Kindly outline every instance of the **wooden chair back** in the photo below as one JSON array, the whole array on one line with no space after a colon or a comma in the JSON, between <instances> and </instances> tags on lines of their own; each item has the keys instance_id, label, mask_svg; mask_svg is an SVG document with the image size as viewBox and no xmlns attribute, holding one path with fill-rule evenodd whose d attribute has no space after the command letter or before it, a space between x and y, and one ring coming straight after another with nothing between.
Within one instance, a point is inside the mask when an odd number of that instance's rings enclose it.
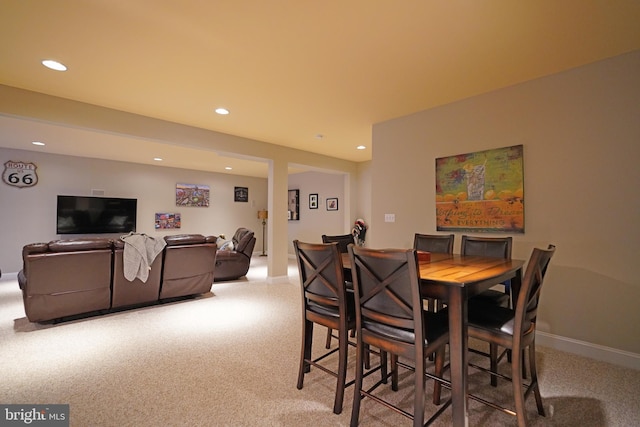
<instances>
[{"instance_id":1,"label":"wooden chair back","mask_svg":"<svg viewBox=\"0 0 640 427\"><path fill-rule=\"evenodd\" d=\"M413 248L417 250L435 253L442 253L453 254L453 249L455 236L454 234L444 235L420 234L415 232Z\"/></svg>"},{"instance_id":2,"label":"wooden chair back","mask_svg":"<svg viewBox=\"0 0 640 427\"><path fill-rule=\"evenodd\" d=\"M322 235L322 243L330 243L337 242L340 253L347 253L347 248L349 244L354 244L355 242L354 237L350 234L343 235Z\"/></svg>"}]
</instances>

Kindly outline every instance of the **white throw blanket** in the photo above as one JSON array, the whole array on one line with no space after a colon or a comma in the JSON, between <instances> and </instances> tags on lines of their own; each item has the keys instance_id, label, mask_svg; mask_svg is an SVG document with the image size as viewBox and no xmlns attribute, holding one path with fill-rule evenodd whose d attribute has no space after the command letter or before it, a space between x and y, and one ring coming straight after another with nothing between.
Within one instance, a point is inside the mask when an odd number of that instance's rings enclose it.
<instances>
[{"instance_id":1,"label":"white throw blanket","mask_svg":"<svg viewBox=\"0 0 640 427\"><path fill-rule=\"evenodd\" d=\"M123 265L124 277L131 282L137 278L146 283L152 263L155 259L162 251L166 245L165 239L158 239L142 234L137 234L133 232L127 235L119 237L124 242Z\"/></svg>"}]
</instances>

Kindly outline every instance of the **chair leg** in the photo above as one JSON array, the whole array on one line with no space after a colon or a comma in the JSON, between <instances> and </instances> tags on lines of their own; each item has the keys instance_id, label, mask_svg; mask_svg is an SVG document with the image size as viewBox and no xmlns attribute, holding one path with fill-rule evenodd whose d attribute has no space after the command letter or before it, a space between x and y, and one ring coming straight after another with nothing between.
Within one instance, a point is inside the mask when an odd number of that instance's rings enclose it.
<instances>
[{"instance_id":1,"label":"chair leg","mask_svg":"<svg viewBox=\"0 0 640 427\"><path fill-rule=\"evenodd\" d=\"M443 373L444 369L445 359L445 347L443 346L435 352L435 368L434 372L435 376L442 378ZM441 394L442 384L438 381L434 379L433 402L436 405L440 405L441 401Z\"/></svg>"},{"instance_id":2,"label":"chair leg","mask_svg":"<svg viewBox=\"0 0 640 427\"><path fill-rule=\"evenodd\" d=\"M535 352L535 340L529 347L529 361L531 380L531 386L535 388L533 390L539 415L546 416L545 411L543 405L538 383Z\"/></svg>"},{"instance_id":3,"label":"chair leg","mask_svg":"<svg viewBox=\"0 0 640 427\"><path fill-rule=\"evenodd\" d=\"M356 360L356 372L354 384L354 395L351 418L350 425L352 427L358 426L359 414L362 396L361 393L363 383L364 365L364 346L359 340L356 352L357 353ZM384 354L385 362L386 364L386 356L384 352L381 352L381 358Z\"/></svg>"},{"instance_id":4,"label":"chair leg","mask_svg":"<svg viewBox=\"0 0 640 427\"><path fill-rule=\"evenodd\" d=\"M498 345L491 343L490 346L490 369L492 373L498 372L497 371ZM492 374L491 375L491 384L493 387L497 387L497 376Z\"/></svg>"},{"instance_id":5,"label":"chair leg","mask_svg":"<svg viewBox=\"0 0 640 427\"><path fill-rule=\"evenodd\" d=\"M415 389L414 394L414 402L413 423L414 427L424 427L425 395L425 386L426 382L425 369L426 361L423 357L422 360L416 360L415 364L414 381L414 385Z\"/></svg>"},{"instance_id":6,"label":"chair leg","mask_svg":"<svg viewBox=\"0 0 640 427\"><path fill-rule=\"evenodd\" d=\"M370 354L371 354L370 350L370 346L367 344L365 344L365 348L364 363L365 369L370 369Z\"/></svg>"},{"instance_id":7,"label":"chair leg","mask_svg":"<svg viewBox=\"0 0 640 427\"><path fill-rule=\"evenodd\" d=\"M517 421L519 427L526 427L527 425L524 394L521 361L522 361L521 357L514 357L511 364L512 370L512 381L515 404L515 409Z\"/></svg>"},{"instance_id":8,"label":"chair leg","mask_svg":"<svg viewBox=\"0 0 640 427\"><path fill-rule=\"evenodd\" d=\"M313 334L313 322L303 319L303 325L301 351L299 371L297 386L298 390L303 388L304 374L310 372L310 364L305 361L311 359L312 338Z\"/></svg>"},{"instance_id":9,"label":"chair leg","mask_svg":"<svg viewBox=\"0 0 640 427\"><path fill-rule=\"evenodd\" d=\"M339 363L337 375L336 393L333 412L339 415L342 411L346 379L348 348L348 331L344 330L339 332Z\"/></svg>"},{"instance_id":10,"label":"chair leg","mask_svg":"<svg viewBox=\"0 0 640 427\"><path fill-rule=\"evenodd\" d=\"M380 350L380 354L381 378L382 383L387 384L388 380L387 352L382 350ZM365 360L365 366L368 370L371 366L367 367ZM365 345L365 348L369 349L368 345Z\"/></svg>"},{"instance_id":11,"label":"chair leg","mask_svg":"<svg viewBox=\"0 0 640 427\"><path fill-rule=\"evenodd\" d=\"M330 349L332 338L332 330L331 328L327 328L327 332L325 348L328 349Z\"/></svg>"},{"instance_id":12,"label":"chair leg","mask_svg":"<svg viewBox=\"0 0 640 427\"><path fill-rule=\"evenodd\" d=\"M398 367L397 363L398 359L398 356L394 354L391 354L391 363L392 390L394 391L398 391Z\"/></svg>"}]
</instances>

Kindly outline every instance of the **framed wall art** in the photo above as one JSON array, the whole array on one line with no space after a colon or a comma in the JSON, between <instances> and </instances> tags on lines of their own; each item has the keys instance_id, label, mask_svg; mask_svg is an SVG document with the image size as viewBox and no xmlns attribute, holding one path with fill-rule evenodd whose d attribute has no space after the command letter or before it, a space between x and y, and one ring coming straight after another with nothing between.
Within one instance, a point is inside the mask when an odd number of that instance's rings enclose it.
<instances>
[{"instance_id":1,"label":"framed wall art","mask_svg":"<svg viewBox=\"0 0 640 427\"><path fill-rule=\"evenodd\" d=\"M234 202L248 202L248 188L246 187L235 187L234 190Z\"/></svg>"},{"instance_id":2,"label":"framed wall art","mask_svg":"<svg viewBox=\"0 0 640 427\"><path fill-rule=\"evenodd\" d=\"M318 209L318 194L314 193L309 195L309 209Z\"/></svg>"},{"instance_id":3,"label":"framed wall art","mask_svg":"<svg viewBox=\"0 0 640 427\"><path fill-rule=\"evenodd\" d=\"M299 213L299 190L288 190L288 220L300 220Z\"/></svg>"},{"instance_id":4,"label":"framed wall art","mask_svg":"<svg viewBox=\"0 0 640 427\"><path fill-rule=\"evenodd\" d=\"M209 207L210 190L208 185L188 184L176 184L176 206L195 207Z\"/></svg>"},{"instance_id":5,"label":"framed wall art","mask_svg":"<svg viewBox=\"0 0 640 427\"><path fill-rule=\"evenodd\" d=\"M177 229L181 228L181 213L155 213L155 230L168 229Z\"/></svg>"},{"instance_id":6,"label":"framed wall art","mask_svg":"<svg viewBox=\"0 0 640 427\"><path fill-rule=\"evenodd\" d=\"M326 210L329 211L337 211L338 209L338 198L327 198L326 201Z\"/></svg>"},{"instance_id":7,"label":"framed wall art","mask_svg":"<svg viewBox=\"0 0 640 427\"><path fill-rule=\"evenodd\" d=\"M524 198L523 145L513 146L440 158L436 158L436 218L438 231L464 231L524 233Z\"/></svg>"}]
</instances>

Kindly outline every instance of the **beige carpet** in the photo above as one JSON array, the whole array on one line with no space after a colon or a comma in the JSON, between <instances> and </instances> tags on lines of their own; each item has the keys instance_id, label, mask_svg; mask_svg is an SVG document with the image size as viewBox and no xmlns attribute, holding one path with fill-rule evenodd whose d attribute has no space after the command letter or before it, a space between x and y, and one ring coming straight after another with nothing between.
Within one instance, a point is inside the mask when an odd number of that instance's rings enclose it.
<instances>
[{"instance_id":1,"label":"beige carpet","mask_svg":"<svg viewBox=\"0 0 640 427\"><path fill-rule=\"evenodd\" d=\"M248 280L215 284L211 294L195 299L52 325L31 324L26 320L16 280L0 280L0 403L37 404L69 403L71 426L345 426L349 424L353 387L347 389L343 414L332 414L334 379L316 369L307 375L303 390L296 389L300 336L300 307L297 271L292 262L290 272L291 284L266 284L265 258L255 257ZM533 397L526 402L531 426L640 426L640 371L630 370L545 348L539 348L538 360L541 386L547 417L537 416ZM386 426L410 425L409 420L365 399L362 406L360 426ZM490 426L515 425L515 419L472 401L470 405L470 425ZM511 402L511 386L502 380L496 390L489 387L485 374L471 372L471 391ZM411 408L411 377L403 373L401 390L395 394L385 387L385 394ZM450 408L434 425L450 426ZM316 329L318 349L324 341L325 329ZM349 375L354 372L352 354Z\"/></svg>"}]
</instances>

